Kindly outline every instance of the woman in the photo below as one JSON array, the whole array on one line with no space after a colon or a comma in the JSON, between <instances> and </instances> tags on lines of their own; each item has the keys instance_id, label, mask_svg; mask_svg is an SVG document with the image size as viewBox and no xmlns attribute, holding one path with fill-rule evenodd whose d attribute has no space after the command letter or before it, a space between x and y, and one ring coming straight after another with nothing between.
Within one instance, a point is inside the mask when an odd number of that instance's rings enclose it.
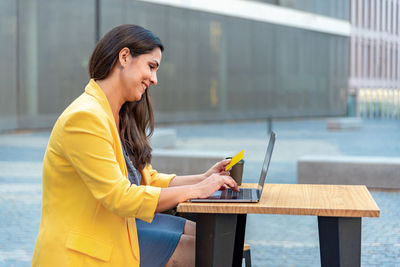
<instances>
[{"instance_id":1,"label":"woman","mask_svg":"<svg viewBox=\"0 0 400 267\"><path fill-rule=\"evenodd\" d=\"M182 219L156 214L191 198L205 198L226 185L238 190L237 185L224 169L229 160L219 162L202 175L180 176L161 174L151 168L151 151L145 130L152 132L154 126L151 100L148 87L158 84L156 74L161 62L163 47L159 39L147 30L135 25L121 25L108 32L99 42L94 50L89 63L90 80L83 93L61 114L52 131L44 159L43 172L42 218L33 258L32 266L138 266L142 260L142 266L190 266L194 265L194 223Z\"/></svg>"}]
</instances>

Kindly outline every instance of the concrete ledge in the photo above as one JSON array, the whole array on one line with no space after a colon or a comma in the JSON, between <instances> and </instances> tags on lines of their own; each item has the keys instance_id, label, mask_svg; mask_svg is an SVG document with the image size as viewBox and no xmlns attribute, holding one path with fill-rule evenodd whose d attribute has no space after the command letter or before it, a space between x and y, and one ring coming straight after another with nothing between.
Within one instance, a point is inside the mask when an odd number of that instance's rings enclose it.
<instances>
[{"instance_id":1,"label":"concrete ledge","mask_svg":"<svg viewBox=\"0 0 400 267\"><path fill-rule=\"evenodd\" d=\"M327 129L332 130L352 129L357 129L361 128L362 121L360 118L356 117L345 117L343 118L332 118L327 120Z\"/></svg>"},{"instance_id":2,"label":"concrete ledge","mask_svg":"<svg viewBox=\"0 0 400 267\"><path fill-rule=\"evenodd\" d=\"M298 181L299 184L332 184L355 185L365 185L371 188L377 188L400 189L400 158L376 157L364 157L342 156L308 155L300 158L297 163Z\"/></svg>"},{"instance_id":3,"label":"concrete ledge","mask_svg":"<svg viewBox=\"0 0 400 267\"><path fill-rule=\"evenodd\" d=\"M151 136L150 141L151 147L156 148L154 149L161 148L171 148L175 147L177 136L176 130L175 129L161 128L156 128L154 131L153 135Z\"/></svg>"},{"instance_id":4,"label":"concrete ledge","mask_svg":"<svg viewBox=\"0 0 400 267\"><path fill-rule=\"evenodd\" d=\"M154 149L152 153L152 164L153 168L163 173L174 173L178 175L183 175L198 174L203 173L206 171L217 162L232 154L231 152L227 151L218 151L188 150L166 149Z\"/></svg>"}]
</instances>

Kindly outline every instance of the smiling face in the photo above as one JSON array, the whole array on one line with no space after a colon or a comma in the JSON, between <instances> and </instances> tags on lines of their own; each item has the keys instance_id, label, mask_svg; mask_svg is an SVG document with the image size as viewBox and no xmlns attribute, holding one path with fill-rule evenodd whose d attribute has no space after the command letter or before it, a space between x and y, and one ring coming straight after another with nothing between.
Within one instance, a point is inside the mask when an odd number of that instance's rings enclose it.
<instances>
[{"instance_id":1,"label":"smiling face","mask_svg":"<svg viewBox=\"0 0 400 267\"><path fill-rule=\"evenodd\" d=\"M121 84L123 97L125 101L136 101L140 100L145 91L152 85L157 85L157 71L161 62L162 54L161 49L157 47L150 52L146 54L142 54L138 56L132 57L128 48L121 49L119 60L120 59L121 68L120 77Z\"/></svg>"}]
</instances>

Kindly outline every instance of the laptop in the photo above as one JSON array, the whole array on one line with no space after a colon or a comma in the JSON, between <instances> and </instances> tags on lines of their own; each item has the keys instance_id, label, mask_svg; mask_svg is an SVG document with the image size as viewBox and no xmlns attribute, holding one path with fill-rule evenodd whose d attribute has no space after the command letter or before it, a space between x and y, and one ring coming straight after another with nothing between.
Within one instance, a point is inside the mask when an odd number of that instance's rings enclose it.
<instances>
[{"instance_id":1,"label":"laptop","mask_svg":"<svg viewBox=\"0 0 400 267\"><path fill-rule=\"evenodd\" d=\"M259 202L261 197L264 185L274 146L276 134L273 132L271 132L270 138L266 153L257 188L241 188L239 192L234 191L230 188L220 191L216 191L214 194L207 198L201 199L195 198L197 199L191 199L187 202Z\"/></svg>"}]
</instances>

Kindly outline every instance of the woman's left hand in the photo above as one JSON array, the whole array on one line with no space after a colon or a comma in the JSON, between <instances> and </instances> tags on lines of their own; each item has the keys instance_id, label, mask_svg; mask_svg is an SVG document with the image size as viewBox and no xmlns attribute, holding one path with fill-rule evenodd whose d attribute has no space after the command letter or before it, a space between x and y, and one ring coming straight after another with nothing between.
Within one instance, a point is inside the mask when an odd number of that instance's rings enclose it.
<instances>
[{"instance_id":1,"label":"woman's left hand","mask_svg":"<svg viewBox=\"0 0 400 267\"><path fill-rule=\"evenodd\" d=\"M227 171L225 171L225 166L229 164L231 160L232 159L226 159L219 162L218 162L214 165L206 172L204 174L204 179L205 179L215 173L222 175L230 176L229 170Z\"/></svg>"}]
</instances>

